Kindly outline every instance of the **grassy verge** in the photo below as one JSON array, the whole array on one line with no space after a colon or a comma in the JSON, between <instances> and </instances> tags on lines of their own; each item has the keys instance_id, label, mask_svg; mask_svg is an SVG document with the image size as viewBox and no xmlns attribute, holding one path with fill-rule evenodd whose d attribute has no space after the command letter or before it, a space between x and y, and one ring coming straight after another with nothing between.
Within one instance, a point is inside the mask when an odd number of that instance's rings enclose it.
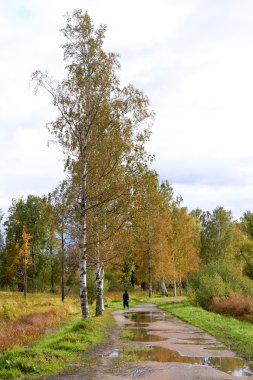
<instances>
[{"instance_id":1,"label":"grassy verge","mask_svg":"<svg viewBox=\"0 0 253 380\"><path fill-rule=\"evenodd\" d=\"M111 302L109 307L105 310L103 316L97 317L93 317L87 320L81 320L80 316L73 316L68 320L60 324L59 329L44 336L38 341L32 344L28 348L22 347L18 347L8 351L0 357L0 379L30 379L43 377L49 375L72 371L77 367L88 367L91 363L91 358L84 354L91 349L92 345L104 342L107 337L108 326L114 326L114 321L111 315L112 311L121 307L121 303L117 302ZM90 308L91 314L94 314L94 309Z\"/></svg>"},{"instance_id":2,"label":"grassy verge","mask_svg":"<svg viewBox=\"0 0 253 380\"><path fill-rule=\"evenodd\" d=\"M52 329L55 324L61 321L68 319L73 316L79 314L79 310L76 297L70 297L66 303L62 303L60 297L57 295L41 294L30 294L27 300L23 300L21 293L9 292L0 292L0 352L1 354L14 347L21 345L26 345L36 340L48 329Z\"/></svg>"},{"instance_id":3,"label":"grassy verge","mask_svg":"<svg viewBox=\"0 0 253 380\"><path fill-rule=\"evenodd\" d=\"M241 321L232 317L221 315L207 311L199 307L192 306L189 301L185 301L178 303L168 303L158 306L163 310L171 312L174 315L191 324L201 328L214 336L224 343L235 352L247 359L253 360L253 324L246 321Z\"/></svg>"},{"instance_id":4,"label":"grassy verge","mask_svg":"<svg viewBox=\"0 0 253 380\"><path fill-rule=\"evenodd\" d=\"M0 328L5 328L8 323L16 321L20 318L30 314L39 313L45 313L49 311L56 310L63 307L60 296L51 294L29 294L25 301L21 292L8 292L0 291ZM79 306L79 302L78 298L74 297L69 297L67 302L67 306L68 310L74 314Z\"/></svg>"}]
</instances>

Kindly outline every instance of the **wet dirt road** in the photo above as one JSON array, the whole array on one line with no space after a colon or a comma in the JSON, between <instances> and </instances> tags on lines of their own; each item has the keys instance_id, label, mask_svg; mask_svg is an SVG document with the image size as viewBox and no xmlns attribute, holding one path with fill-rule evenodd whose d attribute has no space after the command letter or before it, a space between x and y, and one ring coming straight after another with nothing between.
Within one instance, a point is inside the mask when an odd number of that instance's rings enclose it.
<instances>
[{"instance_id":1,"label":"wet dirt road","mask_svg":"<svg viewBox=\"0 0 253 380\"><path fill-rule=\"evenodd\" d=\"M57 380L78 380L82 379L95 380L128 380L132 379L145 380L189 380L248 379L253 379L253 375L247 367L247 363L210 335L202 330L186 323L158 309L152 304L143 304L127 310L117 311L113 313L115 319L117 323L117 331L126 331L129 338L127 342L117 339L112 344L108 344L101 348L100 352L96 352L97 360L97 365L88 370L67 376L61 376L50 378ZM121 355L125 347L138 350L137 356L139 360L126 364L121 362ZM149 347L145 351L143 347Z\"/></svg>"},{"instance_id":2,"label":"wet dirt road","mask_svg":"<svg viewBox=\"0 0 253 380\"><path fill-rule=\"evenodd\" d=\"M181 380L187 378L187 380L196 379L248 379L253 379L253 375L247 367L247 363L210 335L197 327L188 324L158 309L152 304L144 304L131 309L129 312L118 311L113 314L119 327L126 329L132 332L131 338L132 344L145 345L152 348L146 352L140 352L140 358L146 360L141 363L138 379L155 380L153 379L166 380ZM123 378L133 379L138 371L133 369L128 371L128 377ZM112 377L110 378L120 380L120 377ZM108 380L110 377L102 377Z\"/></svg>"}]
</instances>

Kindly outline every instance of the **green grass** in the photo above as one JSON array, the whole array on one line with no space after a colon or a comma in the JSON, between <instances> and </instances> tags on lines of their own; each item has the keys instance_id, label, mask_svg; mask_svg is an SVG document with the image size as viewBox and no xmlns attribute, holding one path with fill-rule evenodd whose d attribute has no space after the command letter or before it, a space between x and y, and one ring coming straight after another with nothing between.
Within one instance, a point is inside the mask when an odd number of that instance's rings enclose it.
<instances>
[{"instance_id":1,"label":"green grass","mask_svg":"<svg viewBox=\"0 0 253 380\"><path fill-rule=\"evenodd\" d=\"M163 310L171 312L174 315L191 324L201 328L216 337L234 351L246 359L253 360L253 324L246 321L241 321L232 317L222 315L207 311L199 307L191 305L188 300L182 302L168 303L158 306Z\"/></svg>"},{"instance_id":2,"label":"green grass","mask_svg":"<svg viewBox=\"0 0 253 380\"><path fill-rule=\"evenodd\" d=\"M10 350L0 357L0 379L30 379L43 377L47 375L51 375L73 370L77 366L89 366L92 360L85 353L90 350L91 346L105 341L107 336L107 330L108 326L113 326L114 322L110 314L114 309L117 309L119 305L115 303L112 307L108 308L101 317L93 317L89 319L81 320L80 316L75 316L62 323L57 331L46 335L41 339L27 348L17 348ZM90 312L94 312L93 307Z\"/></svg>"}]
</instances>

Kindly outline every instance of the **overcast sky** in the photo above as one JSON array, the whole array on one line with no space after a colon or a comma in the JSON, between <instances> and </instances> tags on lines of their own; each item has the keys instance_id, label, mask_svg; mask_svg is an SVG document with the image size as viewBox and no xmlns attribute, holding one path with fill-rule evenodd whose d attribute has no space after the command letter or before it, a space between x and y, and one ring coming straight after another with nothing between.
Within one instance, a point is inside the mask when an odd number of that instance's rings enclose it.
<instances>
[{"instance_id":1,"label":"overcast sky","mask_svg":"<svg viewBox=\"0 0 253 380\"><path fill-rule=\"evenodd\" d=\"M87 10L96 25L106 24L108 29L106 34L105 49L120 54L122 67L121 78L123 83L131 83L148 95L156 115L151 141L148 148L156 155L155 167L161 178L169 180L177 195L182 195L185 204L190 210L197 207L208 211L220 205L232 211L235 218L239 218L247 210L253 210L253 16L253 0L247 0L49 0L0 0L0 161L0 208L6 213L12 199L31 194L43 195L55 188L64 175L60 148L54 145L46 146L50 136L44 124L54 119L54 111L47 96L40 94L35 97L29 86L30 75L35 69L47 70L58 79L64 76L61 45L63 41L59 30L65 23L63 15L77 8Z\"/></svg>"}]
</instances>

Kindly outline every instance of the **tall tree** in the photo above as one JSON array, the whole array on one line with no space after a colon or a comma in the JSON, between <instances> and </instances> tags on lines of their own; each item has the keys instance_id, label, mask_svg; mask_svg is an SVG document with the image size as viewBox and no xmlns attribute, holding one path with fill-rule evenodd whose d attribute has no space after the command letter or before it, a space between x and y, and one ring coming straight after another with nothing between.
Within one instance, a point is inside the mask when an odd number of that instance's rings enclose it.
<instances>
[{"instance_id":1,"label":"tall tree","mask_svg":"<svg viewBox=\"0 0 253 380\"><path fill-rule=\"evenodd\" d=\"M243 268L244 273L248 275L251 278L253 278L253 213L249 211L248 211L243 214L243 216L241 219L241 223L239 227L240 231L244 233L243 240L243 244L239 244L239 250L238 254L241 259L242 259L244 263Z\"/></svg>"},{"instance_id":2,"label":"tall tree","mask_svg":"<svg viewBox=\"0 0 253 380\"><path fill-rule=\"evenodd\" d=\"M3 227L2 224L3 218L4 216L0 208L0 252L1 252L4 246L3 228L1 227Z\"/></svg>"},{"instance_id":3,"label":"tall tree","mask_svg":"<svg viewBox=\"0 0 253 380\"><path fill-rule=\"evenodd\" d=\"M72 282L73 278L78 267L78 260L73 259L73 250L79 253L78 244L79 234L78 227L76 222L74 206L77 195L74 192L70 182L67 180L63 180L58 186L50 195L48 200L52 217L52 223L54 232L53 237L53 241L57 240L56 245L55 259L57 257L60 264L61 282L61 297L63 302L66 296L72 288L66 289L66 282ZM66 279L66 272L68 272L68 276Z\"/></svg>"},{"instance_id":4,"label":"tall tree","mask_svg":"<svg viewBox=\"0 0 253 380\"><path fill-rule=\"evenodd\" d=\"M213 261L218 262L225 258L233 238L233 224L232 215L231 211L227 211L222 207L217 207L212 213L208 212L204 212L200 217L201 221L201 248L200 255L203 262L207 263Z\"/></svg>"},{"instance_id":5,"label":"tall tree","mask_svg":"<svg viewBox=\"0 0 253 380\"><path fill-rule=\"evenodd\" d=\"M179 283L180 295L182 295L182 281L187 281L188 275L198 269L200 263L199 256L199 242L200 238L199 233L199 226L194 217L188 213L186 208L182 207L178 204L174 204L172 208L172 217L171 215L172 230L169 236L169 249L173 259L174 279L174 293L176 296L176 287Z\"/></svg>"},{"instance_id":6,"label":"tall tree","mask_svg":"<svg viewBox=\"0 0 253 380\"><path fill-rule=\"evenodd\" d=\"M31 263L30 259L29 258L29 241L32 237L26 232L26 228L25 225L23 226L22 239L23 241L21 247L17 242L18 258L19 263L20 261L23 280L23 289L24 299L28 298L27 297L27 269Z\"/></svg>"},{"instance_id":7,"label":"tall tree","mask_svg":"<svg viewBox=\"0 0 253 380\"><path fill-rule=\"evenodd\" d=\"M79 266L80 270L80 297L82 314L83 318L89 317L86 274L87 270L87 249L89 228L89 212L102 204L110 204L117 201L125 193L124 182L124 168L139 160L145 155L144 144L149 136L147 125L151 120L152 114L149 110L149 101L143 93L132 86L121 87L117 75L119 68L118 56L113 53L106 53L103 48L106 26L95 29L92 21L87 13L83 14L81 10L75 10L72 14L67 16L67 25L62 31L67 43L63 47L67 73L67 78L61 82L55 82L46 74L39 71L33 73L32 78L38 86L45 88L52 97L52 101L59 113L57 119L51 123L50 130L57 140L61 144L66 155L65 167L72 179L74 185L78 188L79 198L79 211L81 235L80 240L81 253ZM113 172L115 180L111 182Z\"/></svg>"},{"instance_id":8,"label":"tall tree","mask_svg":"<svg viewBox=\"0 0 253 380\"><path fill-rule=\"evenodd\" d=\"M4 224L6 231L6 249L4 253L5 258L4 259L5 265L9 266L7 272L10 277L9 280L5 277L6 282L12 281L12 278L16 278L17 257L18 253L16 248L17 242L20 248L23 243L22 233L23 235L23 226L26 226L26 232L31 236L29 242L30 249L31 265L29 269L29 276L31 279L32 291L36 291L36 278L43 264L43 258L46 248L46 242L47 220L45 210L46 199L33 195L29 195L26 199L22 198L18 199L13 199L11 207L9 209L9 214L7 219ZM23 282L19 284L23 289Z\"/></svg>"},{"instance_id":9,"label":"tall tree","mask_svg":"<svg viewBox=\"0 0 253 380\"><path fill-rule=\"evenodd\" d=\"M252 241L253 239L253 213L249 211L248 211L244 213L242 218L241 219L241 225L243 230L248 236Z\"/></svg>"}]
</instances>

